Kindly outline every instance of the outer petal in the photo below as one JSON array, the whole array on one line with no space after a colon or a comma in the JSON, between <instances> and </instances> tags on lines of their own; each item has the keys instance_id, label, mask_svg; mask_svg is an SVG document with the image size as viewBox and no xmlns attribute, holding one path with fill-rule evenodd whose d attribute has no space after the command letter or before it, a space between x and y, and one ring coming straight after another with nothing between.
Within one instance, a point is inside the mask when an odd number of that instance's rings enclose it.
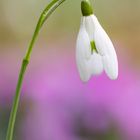
<instances>
[{"instance_id":1,"label":"outer petal","mask_svg":"<svg viewBox=\"0 0 140 140\"><path fill-rule=\"evenodd\" d=\"M107 34L101 26L98 21L96 17L97 16L92 15L93 22L95 29L94 34L94 38L97 50L98 50L99 54L103 56L102 58L103 60L104 69L106 73L110 79L116 79L118 76L118 65L117 56L115 50L111 41Z\"/></svg>"},{"instance_id":2,"label":"outer petal","mask_svg":"<svg viewBox=\"0 0 140 140\"><path fill-rule=\"evenodd\" d=\"M93 32L94 34L94 29L92 16L86 16L85 19L85 27L89 37L90 41L93 41L94 39Z\"/></svg>"},{"instance_id":3,"label":"outer petal","mask_svg":"<svg viewBox=\"0 0 140 140\"><path fill-rule=\"evenodd\" d=\"M84 22L85 19L83 17L82 20L81 25L77 40L76 51L76 59L77 65L81 80L85 82L89 80L91 75L90 76L89 68L87 66L87 60L89 60L91 56L90 47L90 43L88 35L85 29Z\"/></svg>"},{"instance_id":4,"label":"outer petal","mask_svg":"<svg viewBox=\"0 0 140 140\"><path fill-rule=\"evenodd\" d=\"M113 80L113 79L117 79L118 75L118 63L116 59L111 59L111 56L107 55L106 55L102 57L103 61L104 69L109 78Z\"/></svg>"}]
</instances>

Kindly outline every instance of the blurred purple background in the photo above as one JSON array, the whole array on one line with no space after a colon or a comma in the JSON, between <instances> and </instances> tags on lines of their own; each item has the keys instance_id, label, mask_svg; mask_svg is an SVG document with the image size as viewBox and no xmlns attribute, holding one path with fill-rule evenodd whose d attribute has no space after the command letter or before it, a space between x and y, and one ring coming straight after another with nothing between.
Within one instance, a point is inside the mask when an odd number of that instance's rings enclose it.
<instances>
[{"instance_id":1,"label":"blurred purple background","mask_svg":"<svg viewBox=\"0 0 140 140\"><path fill-rule=\"evenodd\" d=\"M123 3L121 0L115 1L107 0L106 2L102 0L103 1L95 1L95 12L104 27L112 39L118 55L119 63L119 76L117 80L113 81L108 79L108 78L104 73L99 76L94 76L89 82L85 84L80 81L75 61L75 45L77 33L79 29L80 16L80 1L68 1L60 8L53 15L45 26L44 26L34 49L29 66L28 66L24 81L21 96L21 100L16 123L15 140L101 140L140 140L140 73L139 54L140 50L139 45L140 21L139 15L137 12L140 4L137 0L131 1L124 0ZM0 74L0 140L4 140L5 138L8 120L12 104L12 100L15 92L15 88L22 59L24 55L40 12L44 7L46 1L31 1L3 0L0 3L0 19ZM73 11L71 11L71 7L73 7Z\"/></svg>"}]
</instances>

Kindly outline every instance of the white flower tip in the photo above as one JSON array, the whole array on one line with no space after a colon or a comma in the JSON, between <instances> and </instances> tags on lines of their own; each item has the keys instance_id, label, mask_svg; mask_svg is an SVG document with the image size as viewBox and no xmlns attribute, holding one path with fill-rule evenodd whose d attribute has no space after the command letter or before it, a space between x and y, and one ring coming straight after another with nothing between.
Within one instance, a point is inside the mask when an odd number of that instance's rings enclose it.
<instances>
[{"instance_id":1,"label":"white flower tip","mask_svg":"<svg viewBox=\"0 0 140 140\"><path fill-rule=\"evenodd\" d=\"M112 80L116 80L118 77L118 73L113 73L112 75L108 75L108 77Z\"/></svg>"},{"instance_id":2,"label":"white flower tip","mask_svg":"<svg viewBox=\"0 0 140 140\"><path fill-rule=\"evenodd\" d=\"M83 69L79 68L80 78L82 82L86 83L88 80L89 82L89 80L91 76L90 75L86 70L87 69Z\"/></svg>"},{"instance_id":3,"label":"white flower tip","mask_svg":"<svg viewBox=\"0 0 140 140\"><path fill-rule=\"evenodd\" d=\"M83 83L87 83L88 82L90 78L89 79L85 78L80 78Z\"/></svg>"}]
</instances>

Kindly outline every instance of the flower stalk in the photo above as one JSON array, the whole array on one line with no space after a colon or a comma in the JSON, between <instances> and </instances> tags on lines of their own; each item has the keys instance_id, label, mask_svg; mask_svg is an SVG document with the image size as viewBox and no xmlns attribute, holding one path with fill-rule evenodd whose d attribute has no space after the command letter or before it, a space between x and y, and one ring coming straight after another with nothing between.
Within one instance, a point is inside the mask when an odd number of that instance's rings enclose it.
<instances>
[{"instance_id":1,"label":"flower stalk","mask_svg":"<svg viewBox=\"0 0 140 140\"><path fill-rule=\"evenodd\" d=\"M60 5L66 0L52 0L47 6L42 13L40 17L36 26L34 34L33 33L32 39L29 46L24 58L22 62L21 68L20 71L18 80L16 88L16 90L13 102L12 109L10 115L10 117L7 131L6 140L13 140L13 136L15 124L17 113L18 108L20 99L20 95L23 81L27 66L28 66L30 59L33 48L36 40L38 36L40 30L44 23L49 17L56 9Z\"/></svg>"}]
</instances>

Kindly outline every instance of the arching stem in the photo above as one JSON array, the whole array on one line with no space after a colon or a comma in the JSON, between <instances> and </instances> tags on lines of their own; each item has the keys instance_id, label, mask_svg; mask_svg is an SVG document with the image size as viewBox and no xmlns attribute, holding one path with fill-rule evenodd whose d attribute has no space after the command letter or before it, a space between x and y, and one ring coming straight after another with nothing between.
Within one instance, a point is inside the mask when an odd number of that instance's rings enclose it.
<instances>
[{"instance_id":1,"label":"arching stem","mask_svg":"<svg viewBox=\"0 0 140 140\"><path fill-rule=\"evenodd\" d=\"M64 2L66 0L52 0L47 6L42 13L38 21L37 25L35 29L35 31L32 37L32 39L29 46L25 56L22 62L21 68L20 71L18 80L15 94L13 102L12 109L10 115L10 117L7 131L6 140L13 140L13 135L15 124L17 113L18 108L19 104L21 89L25 73L27 66L30 60L31 55L33 47L34 47L34 44L38 36L39 32L41 28L44 23L48 18L55 10L58 6Z\"/></svg>"}]
</instances>

